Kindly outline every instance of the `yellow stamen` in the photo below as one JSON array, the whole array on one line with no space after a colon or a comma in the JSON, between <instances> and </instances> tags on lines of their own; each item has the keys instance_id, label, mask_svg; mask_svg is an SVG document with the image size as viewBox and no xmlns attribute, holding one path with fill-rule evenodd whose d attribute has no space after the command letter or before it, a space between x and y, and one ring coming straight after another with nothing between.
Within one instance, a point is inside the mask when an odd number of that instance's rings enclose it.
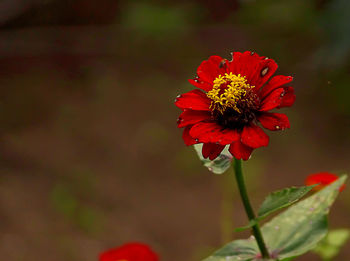
<instances>
[{"instance_id":1,"label":"yellow stamen","mask_svg":"<svg viewBox=\"0 0 350 261\"><path fill-rule=\"evenodd\" d=\"M245 76L241 76L240 74L236 75L231 72L228 74L226 72L224 76L220 75L213 81L213 89L208 92L206 96L212 100L210 108L213 110L217 110L222 114L227 108L231 108L240 113L240 111L237 106L237 102L243 100L246 95L248 90L255 87L249 85ZM225 86L221 86L226 83L226 88Z\"/></svg>"}]
</instances>

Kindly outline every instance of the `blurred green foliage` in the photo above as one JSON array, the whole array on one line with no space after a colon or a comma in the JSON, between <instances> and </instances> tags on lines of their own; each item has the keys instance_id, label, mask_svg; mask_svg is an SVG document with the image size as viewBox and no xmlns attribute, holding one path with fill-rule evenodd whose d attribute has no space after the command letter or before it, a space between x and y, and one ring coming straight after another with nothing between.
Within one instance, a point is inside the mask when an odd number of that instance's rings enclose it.
<instances>
[{"instance_id":1,"label":"blurred green foliage","mask_svg":"<svg viewBox=\"0 0 350 261\"><path fill-rule=\"evenodd\" d=\"M314 1L308 0L296 0L292 1L286 0L277 1L271 0L263 0L259 1L247 1L243 3L238 13L239 22L243 25L248 25L258 27L263 30L257 32L260 34L275 34L284 35L292 33L292 32L300 34L306 33L310 33L316 22L316 13L314 9Z\"/></svg>"},{"instance_id":2,"label":"blurred green foliage","mask_svg":"<svg viewBox=\"0 0 350 261\"><path fill-rule=\"evenodd\" d=\"M75 168L69 177L69 183L66 181L57 183L53 188L51 192L50 199L55 210L63 216L67 220L89 234L95 235L103 230L103 217L99 210L87 204L85 200L92 200L94 197L94 187L95 179L93 173L85 169Z\"/></svg>"},{"instance_id":3,"label":"blurred green foliage","mask_svg":"<svg viewBox=\"0 0 350 261\"><path fill-rule=\"evenodd\" d=\"M323 261L329 261L333 260L333 258L337 256L342 246L346 243L350 236L350 230L348 229L332 229L334 230L330 230L326 237L321 241L313 251L314 252L321 256Z\"/></svg>"},{"instance_id":4,"label":"blurred green foliage","mask_svg":"<svg viewBox=\"0 0 350 261\"><path fill-rule=\"evenodd\" d=\"M66 218L73 219L73 218L78 206L78 201L75 196L71 193L67 187L61 184L55 186L51 193L51 200L55 209L59 212L63 214Z\"/></svg>"},{"instance_id":5,"label":"blurred green foliage","mask_svg":"<svg viewBox=\"0 0 350 261\"><path fill-rule=\"evenodd\" d=\"M140 34L147 36L148 35L158 38L168 37L172 35L177 35L188 30L188 25L187 20L189 13L187 9L181 6L176 6L158 5L151 2L141 1L129 1L125 9L122 13L122 17L121 24L126 28Z\"/></svg>"}]
</instances>

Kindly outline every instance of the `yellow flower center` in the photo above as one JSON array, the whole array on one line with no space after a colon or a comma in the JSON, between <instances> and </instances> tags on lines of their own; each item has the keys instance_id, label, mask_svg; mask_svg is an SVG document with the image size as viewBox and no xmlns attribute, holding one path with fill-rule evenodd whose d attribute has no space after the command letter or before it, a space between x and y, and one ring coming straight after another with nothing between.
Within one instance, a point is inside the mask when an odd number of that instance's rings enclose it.
<instances>
[{"instance_id":1,"label":"yellow flower center","mask_svg":"<svg viewBox=\"0 0 350 261\"><path fill-rule=\"evenodd\" d=\"M236 75L231 72L229 74L225 72L225 75L219 75L213 82L213 89L207 92L207 96L212 100L210 108L213 110L216 110L222 113L228 108L232 108L239 113L241 112L237 106L239 101L244 101L247 91L255 87L249 85L245 76L241 76L240 74Z\"/></svg>"}]
</instances>

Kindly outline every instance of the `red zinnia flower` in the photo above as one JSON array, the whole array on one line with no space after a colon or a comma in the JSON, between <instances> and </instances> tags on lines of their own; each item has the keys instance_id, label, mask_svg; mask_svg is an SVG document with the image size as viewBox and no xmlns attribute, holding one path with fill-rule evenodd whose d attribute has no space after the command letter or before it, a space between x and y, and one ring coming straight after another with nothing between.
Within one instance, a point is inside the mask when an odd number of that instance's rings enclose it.
<instances>
[{"instance_id":1,"label":"red zinnia flower","mask_svg":"<svg viewBox=\"0 0 350 261\"><path fill-rule=\"evenodd\" d=\"M295 102L294 88L285 85L292 81L293 77L279 75L274 77L267 83L278 67L274 60L262 57L252 52L247 51L243 53L233 52L231 62L218 56L212 56L207 60L202 62L197 71L197 77L188 81L204 91L196 89L176 97L175 105L183 111L178 120L178 128L184 128L183 138L186 145L192 145L198 143L203 143L202 153L204 158L215 159L228 144L231 154L238 159L247 160L254 149L268 145L269 138L258 125L258 121L265 128L273 131L285 129L291 127L286 114L267 112L273 109L291 106Z\"/></svg>"},{"instance_id":2,"label":"red zinnia flower","mask_svg":"<svg viewBox=\"0 0 350 261\"><path fill-rule=\"evenodd\" d=\"M320 173L312 174L307 177L305 181L305 185L310 186L316 184L320 184L312 189L318 191L322 189L326 186L335 181L338 179L338 176L334 174L326 172L322 172ZM345 188L345 184L343 184L339 189L339 191L341 191Z\"/></svg>"},{"instance_id":3,"label":"red zinnia flower","mask_svg":"<svg viewBox=\"0 0 350 261\"><path fill-rule=\"evenodd\" d=\"M128 243L116 248L110 249L100 254L99 261L157 261L159 260L157 254L152 251L149 246L146 245L141 243Z\"/></svg>"}]
</instances>

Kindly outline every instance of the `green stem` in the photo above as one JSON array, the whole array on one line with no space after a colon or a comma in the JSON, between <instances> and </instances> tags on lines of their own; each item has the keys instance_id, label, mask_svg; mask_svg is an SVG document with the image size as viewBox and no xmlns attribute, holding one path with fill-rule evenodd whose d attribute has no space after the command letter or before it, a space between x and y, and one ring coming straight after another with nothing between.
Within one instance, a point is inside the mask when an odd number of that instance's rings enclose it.
<instances>
[{"instance_id":1,"label":"green stem","mask_svg":"<svg viewBox=\"0 0 350 261\"><path fill-rule=\"evenodd\" d=\"M244 180L242 171L241 160L235 159L233 167L234 167L235 174L240 194L246 213L248 217L249 221L253 221L256 218L253 210L250 203L247 192ZM267 249L258 223L252 227L253 233L257 242L259 248L263 258L269 258L269 253Z\"/></svg>"}]
</instances>

